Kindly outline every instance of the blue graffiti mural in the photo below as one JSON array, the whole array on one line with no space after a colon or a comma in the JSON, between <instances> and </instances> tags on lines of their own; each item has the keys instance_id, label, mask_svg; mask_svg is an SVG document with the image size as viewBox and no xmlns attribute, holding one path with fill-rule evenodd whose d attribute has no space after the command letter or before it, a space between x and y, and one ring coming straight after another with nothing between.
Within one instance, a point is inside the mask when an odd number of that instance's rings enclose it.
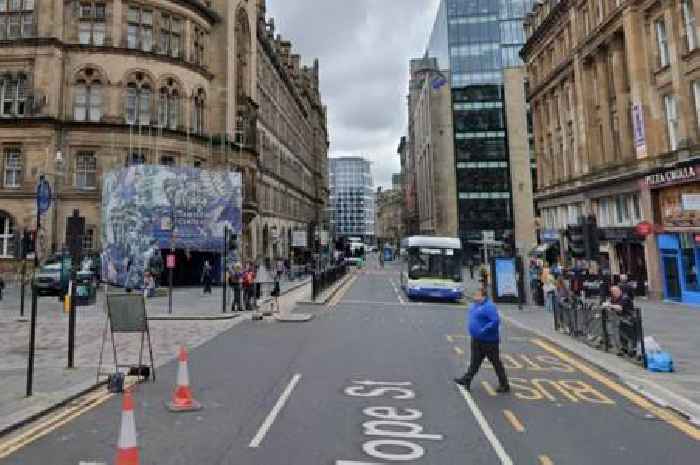
<instances>
[{"instance_id":1,"label":"blue graffiti mural","mask_svg":"<svg viewBox=\"0 0 700 465\"><path fill-rule=\"evenodd\" d=\"M102 276L106 281L129 287L140 287L143 281L143 274L152 256L160 249L170 248L187 249L191 251L216 252L222 251L224 226L228 226L235 234L240 234L242 227L242 182L240 173L202 170L195 168L141 165L110 172L104 177L102 199Z\"/></svg>"}]
</instances>

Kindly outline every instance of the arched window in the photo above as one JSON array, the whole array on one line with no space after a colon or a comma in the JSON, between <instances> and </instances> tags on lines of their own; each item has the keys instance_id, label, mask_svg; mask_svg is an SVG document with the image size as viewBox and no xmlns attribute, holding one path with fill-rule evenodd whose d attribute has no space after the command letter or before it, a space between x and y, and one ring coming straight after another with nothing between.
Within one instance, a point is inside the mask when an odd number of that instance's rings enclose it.
<instances>
[{"instance_id":1,"label":"arched window","mask_svg":"<svg viewBox=\"0 0 700 465\"><path fill-rule=\"evenodd\" d=\"M24 116L28 111L26 103L26 95L27 79L25 75L21 74L8 74L0 76L0 110L1 116L8 117Z\"/></svg>"},{"instance_id":2,"label":"arched window","mask_svg":"<svg viewBox=\"0 0 700 465\"><path fill-rule=\"evenodd\" d=\"M206 97L203 89L199 89L194 96L192 116L192 129L195 134L201 135L205 133L205 105Z\"/></svg>"},{"instance_id":3,"label":"arched window","mask_svg":"<svg viewBox=\"0 0 700 465\"><path fill-rule=\"evenodd\" d=\"M158 103L158 126L162 128L167 128L175 130L179 127L181 110L180 107L181 101L180 97L181 93L173 79L169 79L159 88Z\"/></svg>"},{"instance_id":4,"label":"arched window","mask_svg":"<svg viewBox=\"0 0 700 465\"><path fill-rule=\"evenodd\" d=\"M73 103L74 107L74 120L79 121L86 121L99 122L103 114L103 88L101 76L93 68L86 68L77 75L74 87L74 98Z\"/></svg>"},{"instance_id":5,"label":"arched window","mask_svg":"<svg viewBox=\"0 0 700 465\"><path fill-rule=\"evenodd\" d=\"M0 258L14 258L15 254L15 224L13 218L8 214L0 210Z\"/></svg>"},{"instance_id":6,"label":"arched window","mask_svg":"<svg viewBox=\"0 0 700 465\"><path fill-rule=\"evenodd\" d=\"M151 84L143 73L137 72L132 75L128 81L126 96L126 120L127 124L149 125L151 121L152 106L151 104L153 93Z\"/></svg>"}]
</instances>

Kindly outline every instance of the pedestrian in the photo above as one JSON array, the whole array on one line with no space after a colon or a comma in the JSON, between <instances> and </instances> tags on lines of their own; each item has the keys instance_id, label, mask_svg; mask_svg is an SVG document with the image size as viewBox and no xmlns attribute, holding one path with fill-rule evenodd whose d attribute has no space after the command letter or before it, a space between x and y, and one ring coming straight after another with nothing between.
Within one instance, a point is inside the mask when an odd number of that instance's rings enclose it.
<instances>
[{"instance_id":1,"label":"pedestrian","mask_svg":"<svg viewBox=\"0 0 700 465\"><path fill-rule=\"evenodd\" d=\"M233 300L231 308L232 312L240 311L244 310L242 303L241 296L241 285L243 274L242 269L240 263L236 263L232 272L229 276L229 284L232 288L233 296Z\"/></svg>"},{"instance_id":2,"label":"pedestrian","mask_svg":"<svg viewBox=\"0 0 700 465\"><path fill-rule=\"evenodd\" d=\"M253 288L255 277L252 263L248 263L244 272L243 273L243 280L242 284L243 288L243 295L244 303L246 310L252 310L252 302L254 290Z\"/></svg>"},{"instance_id":3,"label":"pedestrian","mask_svg":"<svg viewBox=\"0 0 700 465\"><path fill-rule=\"evenodd\" d=\"M278 259L276 263L276 268L277 280L281 279L285 272L285 267L284 263L282 259Z\"/></svg>"},{"instance_id":4,"label":"pedestrian","mask_svg":"<svg viewBox=\"0 0 700 465\"><path fill-rule=\"evenodd\" d=\"M155 281L153 275L148 271L144 273L144 287L143 291L144 295L144 299L147 299L155 295Z\"/></svg>"},{"instance_id":5,"label":"pedestrian","mask_svg":"<svg viewBox=\"0 0 700 465\"><path fill-rule=\"evenodd\" d=\"M503 365L500 358L500 338L499 331L500 319L497 309L482 290L477 290L474 295L474 302L469 309L466 318L466 331L471 337L471 358L470 365L464 376L455 379L455 382L470 390L471 382L479 370L484 358L488 359L494 368L499 381L498 393L506 393L510 391L508 379Z\"/></svg>"},{"instance_id":6,"label":"pedestrian","mask_svg":"<svg viewBox=\"0 0 700 465\"><path fill-rule=\"evenodd\" d=\"M543 289L545 300L545 310L551 313L554 311L554 305L556 294L556 283L552 274L546 274L544 283L543 284Z\"/></svg>"},{"instance_id":7,"label":"pedestrian","mask_svg":"<svg viewBox=\"0 0 700 465\"><path fill-rule=\"evenodd\" d=\"M636 327L634 323L634 307L632 299L618 286L612 286L610 289L610 300L603 305L612 310L608 315L608 322L610 331L610 335L617 350L617 355L622 356L626 353L634 357L637 343L637 334Z\"/></svg>"},{"instance_id":8,"label":"pedestrian","mask_svg":"<svg viewBox=\"0 0 700 465\"><path fill-rule=\"evenodd\" d=\"M212 282L212 268L208 260L204 262L201 281L204 285L203 292L205 294L211 294L212 292L211 286Z\"/></svg>"},{"instance_id":9,"label":"pedestrian","mask_svg":"<svg viewBox=\"0 0 700 465\"><path fill-rule=\"evenodd\" d=\"M563 312L565 308L569 309L570 300L572 295L566 284L565 279L561 276L557 279L554 294L554 301L552 304L552 309L557 320L560 324L564 323L567 328L569 328L572 320L569 312Z\"/></svg>"},{"instance_id":10,"label":"pedestrian","mask_svg":"<svg viewBox=\"0 0 700 465\"><path fill-rule=\"evenodd\" d=\"M485 264L480 265L480 281L482 285L482 290L485 296L488 294L488 285L489 273L487 268Z\"/></svg>"},{"instance_id":11,"label":"pedestrian","mask_svg":"<svg viewBox=\"0 0 700 465\"><path fill-rule=\"evenodd\" d=\"M469 266L470 278L472 280L474 280L474 271L475 265L474 260L470 260L469 263L468 268Z\"/></svg>"}]
</instances>

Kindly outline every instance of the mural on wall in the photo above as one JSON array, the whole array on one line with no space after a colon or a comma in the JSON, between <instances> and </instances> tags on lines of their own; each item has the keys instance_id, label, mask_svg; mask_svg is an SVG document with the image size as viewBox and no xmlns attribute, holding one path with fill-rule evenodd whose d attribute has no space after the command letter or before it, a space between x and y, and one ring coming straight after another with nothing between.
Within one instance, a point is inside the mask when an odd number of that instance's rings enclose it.
<instances>
[{"instance_id":1,"label":"mural on wall","mask_svg":"<svg viewBox=\"0 0 700 465\"><path fill-rule=\"evenodd\" d=\"M102 275L105 281L127 287L141 287L144 270L148 269L152 257L161 249L173 248L204 252L220 252L224 245L223 230L226 225L236 234L240 234L242 227L242 181L240 173L201 170L196 168L141 165L109 172L104 178L102 198Z\"/></svg>"}]
</instances>

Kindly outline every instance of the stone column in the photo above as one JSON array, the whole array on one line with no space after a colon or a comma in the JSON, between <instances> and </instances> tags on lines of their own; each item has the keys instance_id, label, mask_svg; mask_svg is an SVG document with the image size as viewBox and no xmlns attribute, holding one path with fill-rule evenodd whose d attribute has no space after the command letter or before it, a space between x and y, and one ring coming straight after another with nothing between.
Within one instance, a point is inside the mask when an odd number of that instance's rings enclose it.
<instances>
[{"instance_id":1,"label":"stone column","mask_svg":"<svg viewBox=\"0 0 700 465\"><path fill-rule=\"evenodd\" d=\"M627 91L625 79L626 72L625 67L625 55L624 44L620 38L615 38L611 45L611 52L613 55L613 71L614 87L617 111L620 154L620 158L624 160L636 157L634 152L633 139L634 136L631 131L631 110L629 100L629 94Z\"/></svg>"},{"instance_id":2,"label":"stone column","mask_svg":"<svg viewBox=\"0 0 700 465\"><path fill-rule=\"evenodd\" d=\"M648 294L650 298L659 298L663 297L663 281L659 250L656 234L648 235L645 241L645 261L647 270ZM642 218L649 222L654 223L653 213L654 209L652 192L646 186L642 186L640 190L640 204L642 211Z\"/></svg>"},{"instance_id":3,"label":"stone column","mask_svg":"<svg viewBox=\"0 0 700 465\"><path fill-rule=\"evenodd\" d=\"M680 1L673 6L671 3L666 3L667 7L664 14L664 18L666 23L669 46L673 92L676 98L678 121L678 138L679 144L682 148L683 141L688 141L689 128L688 119L682 116L693 114L694 109L690 98L688 82L685 76L685 69L679 66L679 58L685 48L682 42L683 38L681 32L683 28Z\"/></svg>"},{"instance_id":4,"label":"stone column","mask_svg":"<svg viewBox=\"0 0 700 465\"><path fill-rule=\"evenodd\" d=\"M610 108L610 101L608 63L608 59L607 50L603 49L598 52L595 56L594 66L596 67L597 77L597 90L599 98L599 120L602 127L602 136L603 140L601 141L602 151L600 155L600 160L604 165L614 160L614 151L612 130Z\"/></svg>"},{"instance_id":5,"label":"stone column","mask_svg":"<svg viewBox=\"0 0 700 465\"><path fill-rule=\"evenodd\" d=\"M590 150L589 137L589 133L592 111L591 98L591 83L585 66L581 57L575 54L573 63L574 71L575 92L576 100L575 111L577 116L576 121L576 132L578 136L577 142L578 146L577 155L579 158L581 170L581 174L586 174L590 172L595 163L593 155Z\"/></svg>"}]
</instances>

